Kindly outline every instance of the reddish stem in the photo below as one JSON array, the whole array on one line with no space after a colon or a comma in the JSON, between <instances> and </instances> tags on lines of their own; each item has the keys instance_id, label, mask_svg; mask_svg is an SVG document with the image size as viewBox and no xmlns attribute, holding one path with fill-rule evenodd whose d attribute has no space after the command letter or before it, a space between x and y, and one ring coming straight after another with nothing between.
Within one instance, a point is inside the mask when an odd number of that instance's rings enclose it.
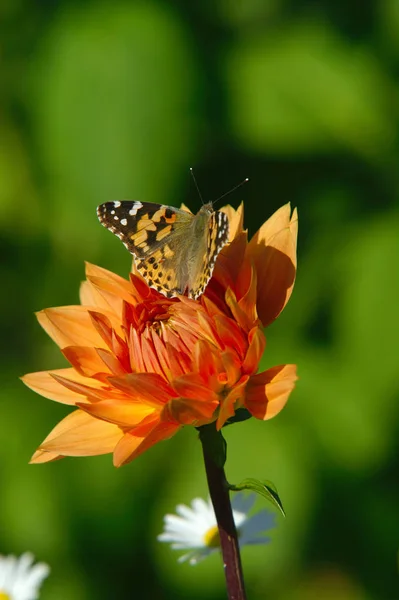
<instances>
[{"instance_id":1,"label":"reddish stem","mask_svg":"<svg viewBox=\"0 0 399 600\"><path fill-rule=\"evenodd\" d=\"M221 549L222 553L228 598L230 600L246 600L241 560L237 532L234 521L227 483L225 475L224 468L216 464L208 452L204 440L200 439L203 443L203 452L208 485L211 499L214 509L219 531Z\"/></svg>"}]
</instances>

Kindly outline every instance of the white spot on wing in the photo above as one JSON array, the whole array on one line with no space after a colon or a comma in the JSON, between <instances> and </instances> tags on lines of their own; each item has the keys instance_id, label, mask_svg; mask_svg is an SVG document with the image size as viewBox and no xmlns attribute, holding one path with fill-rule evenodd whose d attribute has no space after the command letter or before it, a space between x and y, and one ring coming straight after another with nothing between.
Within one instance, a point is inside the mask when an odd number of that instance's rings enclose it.
<instances>
[{"instance_id":1,"label":"white spot on wing","mask_svg":"<svg viewBox=\"0 0 399 600\"><path fill-rule=\"evenodd\" d=\"M136 215L138 210L140 210L143 206L141 202L138 201L134 203L132 207L129 211L129 215L131 216L135 216Z\"/></svg>"},{"instance_id":2,"label":"white spot on wing","mask_svg":"<svg viewBox=\"0 0 399 600\"><path fill-rule=\"evenodd\" d=\"M127 220L128 219L124 218L122 219L121 219L120 223L122 224L120 225L126 226L127 224Z\"/></svg>"},{"instance_id":3,"label":"white spot on wing","mask_svg":"<svg viewBox=\"0 0 399 600\"><path fill-rule=\"evenodd\" d=\"M114 204L114 208L119 208L121 206L121 202L119 201L115 201Z\"/></svg>"}]
</instances>

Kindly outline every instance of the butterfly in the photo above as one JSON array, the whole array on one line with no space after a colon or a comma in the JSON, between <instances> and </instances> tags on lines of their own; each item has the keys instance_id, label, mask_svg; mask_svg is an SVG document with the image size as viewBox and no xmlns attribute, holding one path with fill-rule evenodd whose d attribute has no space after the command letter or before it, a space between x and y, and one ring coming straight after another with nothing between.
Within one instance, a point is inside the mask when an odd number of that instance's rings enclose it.
<instances>
[{"instance_id":1,"label":"butterfly","mask_svg":"<svg viewBox=\"0 0 399 600\"><path fill-rule=\"evenodd\" d=\"M135 259L135 266L140 275L145 279L148 285L169 298L185 294L190 298L196 299L204 292L212 274L218 254L227 242L229 234L229 223L227 215L220 211L214 211L212 203L204 204L197 214L169 206L146 202L132 201L115 201L102 204L96 209L100 223L120 239Z\"/></svg>"}]
</instances>

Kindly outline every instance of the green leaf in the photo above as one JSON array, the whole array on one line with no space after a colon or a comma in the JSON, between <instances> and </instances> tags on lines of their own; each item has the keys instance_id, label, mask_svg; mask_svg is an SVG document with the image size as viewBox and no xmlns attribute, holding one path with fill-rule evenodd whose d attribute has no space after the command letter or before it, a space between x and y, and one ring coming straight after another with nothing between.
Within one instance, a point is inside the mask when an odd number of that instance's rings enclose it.
<instances>
[{"instance_id":1,"label":"green leaf","mask_svg":"<svg viewBox=\"0 0 399 600\"><path fill-rule=\"evenodd\" d=\"M235 491L250 490L262 496L270 502L276 507L277 507L284 517L286 516L281 500L279 496L276 488L272 482L266 480L262 481L255 479L251 478L247 478L237 485L229 484L229 491Z\"/></svg>"}]
</instances>

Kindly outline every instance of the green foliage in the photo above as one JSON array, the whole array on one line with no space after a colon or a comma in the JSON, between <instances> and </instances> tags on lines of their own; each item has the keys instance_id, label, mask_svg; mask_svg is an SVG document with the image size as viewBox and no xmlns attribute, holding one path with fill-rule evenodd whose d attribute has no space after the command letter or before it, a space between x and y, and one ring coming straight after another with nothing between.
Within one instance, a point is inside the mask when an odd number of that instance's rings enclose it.
<instances>
[{"instance_id":1,"label":"green foliage","mask_svg":"<svg viewBox=\"0 0 399 600\"><path fill-rule=\"evenodd\" d=\"M176 564L177 554L155 541L165 513L207 491L197 431L188 429L149 451L127 467L113 469L110 457L65 460L42 466L28 466L29 455L69 409L34 395L17 380L22 373L60 367L66 362L34 321L33 312L45 307L77 303L84 259L127 275L131 259L120 243L97 223L95 207L106 200L130 198L199 207L187 168L194 166L205 200L215 198L248 176L251 183L228 200L235 206L245 199L246 223L251 233L277 208L289 200L299 209L299 271L294 294L282 315L268 330L264 366L297 362L300 381L284 411L273 421L245 420L223 430L228 445L226 469L230 481L270 478L277 486L288 516L279 523L270 546L243 549L243 560L249 598L285 600L395 598L397 592L398 420L399 244L398 110L399 12L396 0L366 3L359 12L357 1L311 3L300 0L189 2L61 2L53 3L5 2L1 9L2 65L0 73L0 202L2 307L2 386L0 394L1 553L31 551L53 568L42 594L43 600L95 600L129 597L189 599L225 598L222 569L217 555L194 568Z\"/></svg>"},{"instance_id":2,"label":"green foliage","mask_svg":"<svg viewBox=\"0 0 399 600\"><path fill-rule=\"evenodd\" d=\"M238 484L230 484L228 488L232 491L236 491L249 490L254 492L265 498L267 500L285 516L285 514L281 500L275 487L272 482L260 481L256 479L250 478L246 478Z\"/></svg>"},{"instance_id":3,"label":"green foliage","mask_svg":"<svg viewBox=\"0 0 399 600\"><path fill-rule=\"evenodd\" d=\"M360 47L354 48L326 25L313 19L287 25L266 35L261 30L258 35L243 36L226 60L231 103L232 127L239 140L256 150L283 153L318 151L325 152L348 150L369 158L391 151L394 140L391 123L392 113L389 103L390 82L370 52Z\"/></svg>"}]
</instances>

